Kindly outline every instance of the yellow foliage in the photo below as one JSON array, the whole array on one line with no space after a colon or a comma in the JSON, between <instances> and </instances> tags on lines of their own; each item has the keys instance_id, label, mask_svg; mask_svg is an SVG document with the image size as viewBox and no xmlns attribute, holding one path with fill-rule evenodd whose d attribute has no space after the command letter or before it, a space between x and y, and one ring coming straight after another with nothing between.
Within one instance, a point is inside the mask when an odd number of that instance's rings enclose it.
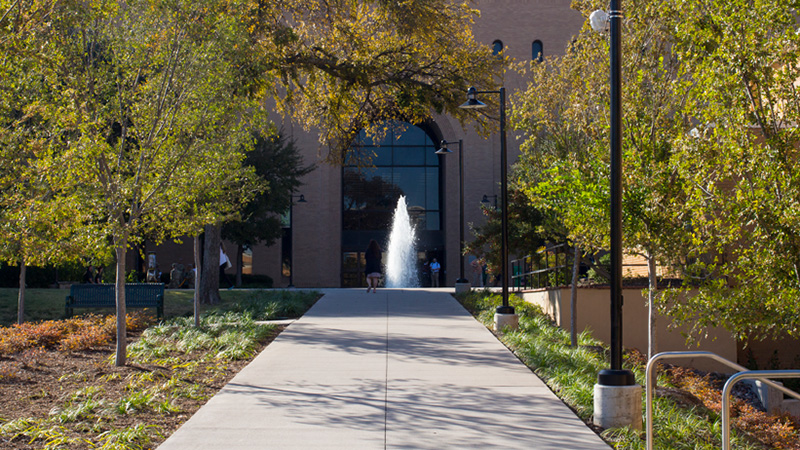
<instances>
[{"instance_id":1,"label":"yellow foliage","mask_svg":"<svg viewBox=\"0 0 800 450\"><path fill-rule=\"evenodd\" d=\"M0 327L0 355L10 355L37 348L54 349L65 351L76 351L109 344L114 337L116 330L116 316L107 316L87 315L63 320L51 320L34 323L17 324L7 327ZM127 329L133 332L142 330L152 323L152 318L143 311L137 311L126 316Z\"/></svg>"}]
</instances>

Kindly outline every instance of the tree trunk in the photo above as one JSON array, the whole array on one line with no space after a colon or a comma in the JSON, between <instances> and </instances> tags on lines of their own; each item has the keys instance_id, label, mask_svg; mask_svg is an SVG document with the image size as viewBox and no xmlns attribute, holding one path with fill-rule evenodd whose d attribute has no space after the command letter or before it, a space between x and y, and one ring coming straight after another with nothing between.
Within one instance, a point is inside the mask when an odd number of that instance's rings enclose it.
<instances>
[{"instance_id":1,"label":"tree trunk","mask_svg":"<svg viewBox=\"0 0 800 450\"><path fill-rule=\"evenodd\" d=\"M201 271L202 264L201 263L201 247L200 236L196 235L193 239L195 275L194 278L194 320L196 328L200 326L200 310L199 312L200 301Z\"/></svg>"},{"instance_id":2,"label":"tree trunk","mask_svg":"<svg viewBox=\"0 0 800 450\"><path fill-rule=\"evenodd\" d=\"M126 320L126 305L125 286L126 280L125 276L126 266L126 261L127 239L123 238L115 244L116 264L116 277L115 284L116 306L116 353L115 366L120 367L125 366L126 362L127 337Z\"/></svg>"},{"instance_id":3,"label":"tree trunk","mask_svg":"<svg viewBox=\"0 0 800 450\"><path fill-rule=\"evenodd\" d=\"M18 312L17 323L20 324L24 323L25 296L26 292L26 263L23 255L20 262L19 286L18 297Z\"/></svg>"},{"instance_id":4,"label":"tree trunk","mask_svg":"<svg viewBox=\"0 0 800 450\"><path fill-rule=\"evenodd\" d=\"M576 347L578 343L577 332L577 318L578 314L577 305L577 285L578 281L581 257L581 253L577 244L574 248L572 278L571 289L570 312L570 338L572 347Z\"/></svg>"},{"instance_id":5,"label":"tree trunk","mask_svg":"<svg viewBox=\"0 0 800 450\"><path fill-rule=\"evenodd\" d=\"M657 285L656 266L655 258L652 254L648 254L647 258L648 264L648 277L649 281L648 292L648 360L654 356L657 352L657 342L656 319L655 299L658 289Z\"/></svg>"},{"instance_id":6,"label":"tree trunk","mask_svg":"<svg viewBox=\"0 0 800 450\"><path fill-rule=\"evenodd\" d=\"M205 237L204 244L204 250L199 298L201 303L210 304L216 304L220 302L219 289L220 244L221 238L221 227L216 225L206 225L204 232Z\"/></svg>"},{"instance_id":7,"label":"tree trunk","mask_svg":"<svg viewBox=\"0 0 800 450\"><path fill-rule=\"evenodd\" d=\"M236 271L235 284L236 288L241 287L242 283L243 255L243 246L238 243L236 251Z\"/></svg>"}]
</instances>

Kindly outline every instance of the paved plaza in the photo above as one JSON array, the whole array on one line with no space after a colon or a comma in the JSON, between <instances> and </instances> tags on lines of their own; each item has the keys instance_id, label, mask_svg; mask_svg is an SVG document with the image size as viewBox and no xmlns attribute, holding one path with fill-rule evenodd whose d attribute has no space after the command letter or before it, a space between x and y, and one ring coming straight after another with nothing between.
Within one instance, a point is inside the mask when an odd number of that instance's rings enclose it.
<instances>
[{"instance_id":1,"label":"paved plaza","mask_svg":"<svg viewBox=\"0 0 800 450\"><path fill-rule=\"evenodd\" d=\"M360 289L330 289L305 316L292 324L161 446L158 450L237 449L451 449L478 448L511 449L605 449L610 448L546 387L547 386L451 297L452 288L436 290L416 289L396 290L386 289L369 294Z\"/></svg>"}]
</instances>

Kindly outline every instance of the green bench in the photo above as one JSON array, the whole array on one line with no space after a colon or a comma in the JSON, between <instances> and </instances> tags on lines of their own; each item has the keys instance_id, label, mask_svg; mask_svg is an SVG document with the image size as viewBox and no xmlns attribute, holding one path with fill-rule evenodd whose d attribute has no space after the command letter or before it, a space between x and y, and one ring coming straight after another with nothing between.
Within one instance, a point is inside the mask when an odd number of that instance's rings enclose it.
<instances>
[{"instance_id":1,"label":"green bench","mask_svg":"<svg viewBox=\"0 0 800 450\"><path fill-rule=\"evenodd\" d=\"M66 298L66 317L72 317L74 308L116 308L115 284L77 284L70 287L70 293ZM164 284L158 283L133 283L125 285L126 308L156 308L158 318L163 317L164 289Z\"/></svg>"}]
</instances>

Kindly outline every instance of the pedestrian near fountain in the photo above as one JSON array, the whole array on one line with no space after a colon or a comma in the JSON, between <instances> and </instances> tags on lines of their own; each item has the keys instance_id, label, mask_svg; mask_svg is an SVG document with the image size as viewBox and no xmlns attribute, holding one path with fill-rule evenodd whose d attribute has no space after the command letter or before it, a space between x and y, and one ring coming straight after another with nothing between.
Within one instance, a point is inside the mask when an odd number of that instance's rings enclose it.
<instances>
[{"instance_id":1,"label":"pedestrian near fountain","mask_svg":"<svg viewBox=\"0 0 800 450\"><path fill-rule=\"evenodd\" d=\"M440 287L440 279L439 281L441 266L439 262L434 257L430 265L432 284L433 287Z\"/></svg>"},{"instance_id":2,"label":"pedestrian near fountain","mask_svg":"<svg viewBox=\"0 0 800 450\"><path fill-rule=\"evenodd\" d=\"M422 286L427 287L431 286L431 280L430 263L427 261L425 261L422 268L421 272L422 278Z\"/></svg>"},{"instance_id":3,"label":"pedestrian near fountain","mask_svg":"<svg viewBox=\"0 0 800 450\"><path fill-rule=\"evenodd\" d=\"M373 238L369 243L365 255L366 262L365 267L365 274L368 287L367 292L368 294L371 288L375 294L381 277L382 266L381 261L382 255L380 246Z\"/></svg>"}]
</instances>

